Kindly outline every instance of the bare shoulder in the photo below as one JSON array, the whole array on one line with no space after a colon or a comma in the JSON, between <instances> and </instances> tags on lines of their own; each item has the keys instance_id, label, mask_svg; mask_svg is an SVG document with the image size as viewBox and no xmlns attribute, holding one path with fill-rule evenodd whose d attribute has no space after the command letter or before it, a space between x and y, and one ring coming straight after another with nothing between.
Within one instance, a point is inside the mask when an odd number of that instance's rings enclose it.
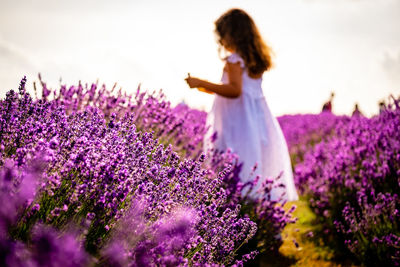
<instances>
[{"instance_id":1,"label":"bare shoulder","mask_svg":"<svg viewBox=\"0 0 400 267\"><path fill-rule=\"evenodd\" d=\"M233 71L231 70L237 71L241 71L242 69L240 62L233 62L235 63L230 62L226 62L224 69L224 70L229 71Z\"/></svg>"}]
</instances>

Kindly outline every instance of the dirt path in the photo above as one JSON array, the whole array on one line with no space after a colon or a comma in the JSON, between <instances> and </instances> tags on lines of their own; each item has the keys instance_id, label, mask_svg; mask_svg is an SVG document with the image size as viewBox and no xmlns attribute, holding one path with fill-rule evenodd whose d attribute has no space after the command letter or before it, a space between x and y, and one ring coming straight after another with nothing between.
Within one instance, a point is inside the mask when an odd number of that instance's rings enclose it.
<instances>
[{"instance_id":1,"label":"dirt path","mask_svg":"<svg viewBox=\"0 0 400 267\"><path fill-rule=\"evenodd\" d=\"M324 267L332 267L357 266L350 263L338 263L333 261L334 253L330 248L324 245L322 240L318 240L319 244L310 240L310 235L312 235L317 226L313 223L315 216L308 206L306 201L300 199L299 201L291 202L286 205L290 208L294 203L297 207L297 208L293 215L299 219L295 224L288 225L282 233L283 243L279 250L280 255L276 256L263 256L261 266L266 267L283 267L288 266L309 267L313 266Z\"/></svg>"}]
</instances>

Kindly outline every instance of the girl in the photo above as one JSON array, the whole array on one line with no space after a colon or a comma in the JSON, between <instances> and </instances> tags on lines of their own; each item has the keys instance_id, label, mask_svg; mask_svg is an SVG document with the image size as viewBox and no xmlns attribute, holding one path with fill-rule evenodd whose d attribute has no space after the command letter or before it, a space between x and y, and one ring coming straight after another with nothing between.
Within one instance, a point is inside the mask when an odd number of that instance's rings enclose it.
<instances>
[{"instance_id":1,"label":"girl","mask_svg":"<svg viewBox=\"0 0 400 267\"><path fill-rule=\"evenodd\" d=\"M294 185L291 164L285 139L278 123L271 113L264 97L261 85L263 73L272 67L271 50L262 39L256 26L251 17L241 9L231 9L221 16L215 23L217 36L220 45L231 54L224 59L226 63L223 72L221 84L212 83L198 78L188 76L185 80L191 88L197 88L201 91L215 95L213 107L207 119L211 129L205 141L216 132L217 136L212 146L219 150L225 150L229 148L243 161L242 169L240 174L242 182L247 182L252 179L251 175L254 165L258 164L254 175L260 175L260 180L256 186L257 190L266 178L275 178L280 177L276 183L283 183L285 187L280 186L273 189L271 193L272 200L297 200L298 196ZM254 197L258 196L255 190L250 194Z\"/></svg>"}]
</instances>

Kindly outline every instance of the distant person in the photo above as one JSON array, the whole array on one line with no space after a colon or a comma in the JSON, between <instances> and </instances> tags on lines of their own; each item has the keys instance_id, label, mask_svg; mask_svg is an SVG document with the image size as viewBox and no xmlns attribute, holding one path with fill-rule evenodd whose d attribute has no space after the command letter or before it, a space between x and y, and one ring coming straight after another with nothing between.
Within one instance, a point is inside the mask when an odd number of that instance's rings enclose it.
<instances>
[{"instance_id":1,"label":"distant person","mask_svg":"<svg viewBox=\"0 0 400 267\"><path fill-rule=\"evenodd\" d=\"M328 101L325 103L324 104L322 108L322 112L332 112L332 102L335 95L333 92L332 92L330 97Z\"/></svg>"},{"instance_id":2,"label":"distant person","mask_svg":"<svg viewBox=\"0 0 400 267\"><path fill-rule=\"evenodd\" d=\"M358 103L356 103L354 107L354 109L352 113L352 116L363 116L363 115L359 108Z\"/></svg>"},{"instance_id":3,"label":"distant person","mask_svg":"<svg viewBox=\"0 0 400 267\"><path fill-rule=\"evenodd\" d=\"M215 23L215 32L221 46L230 55L223 59L225 63L221 83L212 83L205 80L188 76L186 80L190 88L196 88L200 91L210 93L215 95L213 106L207 120L212 128L206 136L206 143L210 137L217 133L215 142L209 145L219 150L225 150L229 148L238 155L243 164L240 174L241 181L245 183L253 179L251 175L253 168L257 162L255 174L260 176L257 187L268 178L275 178L282 174L277 183L285 186L272 189L271 198L276 201L284 193L283 200L297 200L298 196L294 184L291 163L287 145L281 129L276 119L272 114L268 106L261 86L263 73L272 67L272 49L266 45L259 32L252 18L244 11L240 9L231 9L222 15ZM256 197L263 196L252 191L251 196Z\"/></svg>"},{"instance_id":4,"label":"distant person","mask_svg":"<svg viewBox=\"0 0 400 267\"><path fill-rule=\"evenodd\" d=\"M382 112L386 110L386 106L384 101L380 101L379 104L379 111L380 115Z\"/></svg>"}]
</instances>

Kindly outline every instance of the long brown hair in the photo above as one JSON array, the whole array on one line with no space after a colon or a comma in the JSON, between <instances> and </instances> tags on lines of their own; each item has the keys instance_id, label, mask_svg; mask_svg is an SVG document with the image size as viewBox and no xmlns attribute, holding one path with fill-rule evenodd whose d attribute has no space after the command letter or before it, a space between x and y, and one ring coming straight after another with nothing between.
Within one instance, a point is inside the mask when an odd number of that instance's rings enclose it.
<instances>
[{"instance_id":1,"label":"long brown hair","mask_svg":"<svg viewBox=\"0 0 400 267\"><path fill-rule=\"evenodd\" d=\"M230 9L215 21L216 30L215 30L220 44L228 48L232 48L242 57L244 61L250 76L257 76L268 70L273 66L272 59L273 50L264 42L253 20L244 10L234 8L236 9Z\"/></svg>"}]
</instances>

